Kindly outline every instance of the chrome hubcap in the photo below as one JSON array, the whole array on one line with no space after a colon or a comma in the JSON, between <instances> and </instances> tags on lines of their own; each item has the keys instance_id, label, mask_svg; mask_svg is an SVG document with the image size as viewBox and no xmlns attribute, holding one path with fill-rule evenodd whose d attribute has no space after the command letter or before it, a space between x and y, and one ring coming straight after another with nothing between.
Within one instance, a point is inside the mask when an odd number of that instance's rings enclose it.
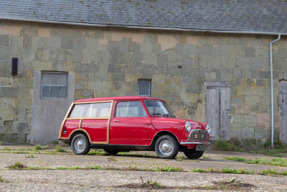
<instances>
[{"instance_id":1,"label":"chrome hubcap","mask_svg":"<svg viewBox=\"0 0 287 192\"><path fill-rule=\"evenodd\" d=\"M74 144L74 147L76 151L80 152L84 151L86 143L85 142L83 139L80 138L76 140Z\"/></svg>"},{"instance_id":2,"label":"chrome hubcap","mask_svg":"<svg viewBox=\"0 0 287 192\"><path fill-rule=\"evenodd\" d=\"M159 147L159 151L164 155L170 155L173 151L174 147L172 143L171 142L167 140L164 140L160 142Z\"/></svg>"}]
</instances>

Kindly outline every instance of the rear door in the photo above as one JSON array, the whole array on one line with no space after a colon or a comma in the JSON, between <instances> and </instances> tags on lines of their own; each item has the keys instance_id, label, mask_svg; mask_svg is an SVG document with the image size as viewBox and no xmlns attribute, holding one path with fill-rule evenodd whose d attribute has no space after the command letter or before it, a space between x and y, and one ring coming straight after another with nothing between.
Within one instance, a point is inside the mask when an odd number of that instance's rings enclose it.
<instances>
[{"instance_id":1,"label":"rear door","mask_svg":"<svg viewBox=\"0 0 287 192\"><path fill-rule=\"evenodd\" d=\"M117 102L116 104L114 117L111 119L110 126L110 140L109 144L128 145L148 145L151 141L147 139L148 137L148 129L151 128L151 122L146 113L143 107L143 103L140 101L125 101L121 102Z\"/></svg>"}]
</instances>

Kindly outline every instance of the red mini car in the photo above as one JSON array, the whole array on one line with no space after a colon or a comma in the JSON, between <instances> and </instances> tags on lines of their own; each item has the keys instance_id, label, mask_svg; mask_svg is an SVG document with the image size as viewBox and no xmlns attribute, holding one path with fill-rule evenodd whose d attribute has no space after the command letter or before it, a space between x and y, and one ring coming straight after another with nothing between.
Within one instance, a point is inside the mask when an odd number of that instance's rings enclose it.
<instances>
[{"instance_id":1,"label":"red mini car","mask_svg":"<svg viewBox=\"0 0 287 192\"><path fill-rule=\"evenodd\" d=\"M119 152L134 150L150 150L155 151L158 157L166 159L175 158L180 150L190 159L198 159L203 155L205 148L209 143L209 134L211 130L208 124L197 122L192 120L180 119L176 118L169 106L162 100L150 97L130 96L124 97L112 97L78 100L73 103L68 111L60 129L59 135L59 139L71 145L73 152L78 155L83 155L88 153L91 148L101 148L109 154L115 155Z\"/></svg>"}]
</instances>

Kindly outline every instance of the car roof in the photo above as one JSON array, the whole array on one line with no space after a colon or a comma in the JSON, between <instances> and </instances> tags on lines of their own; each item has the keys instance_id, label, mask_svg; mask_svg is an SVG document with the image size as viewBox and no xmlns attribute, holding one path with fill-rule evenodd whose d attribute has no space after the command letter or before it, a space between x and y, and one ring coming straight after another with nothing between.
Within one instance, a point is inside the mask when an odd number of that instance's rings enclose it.
<instances>
[{"instance_id":1,"label":"car roof","mask_svg":"<svg viewBox=\"0 0 287 192\"><path fill-rule=\"evenodd\" d=\"M122 100L158 100L163 101L160 99L155 98L151 97L139 96L118 96L116 97L105 97L97 98L93 98L77 100L76 99L75 103L90 102L101 101L106 101L117 100L115 101Z\"/></svg>"}]
</instances>

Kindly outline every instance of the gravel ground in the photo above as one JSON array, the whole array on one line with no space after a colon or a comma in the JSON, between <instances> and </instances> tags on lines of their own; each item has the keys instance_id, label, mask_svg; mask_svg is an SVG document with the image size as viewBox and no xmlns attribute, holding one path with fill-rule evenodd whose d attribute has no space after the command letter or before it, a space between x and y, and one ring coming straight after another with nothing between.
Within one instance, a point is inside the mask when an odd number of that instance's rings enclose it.
<instances>
[{"instance_id":1,"label":"gravel ground","mask_svg":"<svg viewBox=\"0 0 287 192\"><path fill-rule=\"evenodd\" d=\"M70 148L64 148L68 151L64 153L55 153L56 149L34 151L35 146L0 146L0 180L0 191L104 191L219 191L223 190L230 191L287 191L287 176L267 176L255 174L251 175L243 174L205 173L192 172L193 169L209 169L207 168L220 169L228 168L235 169L244 169L258 172L267 169L273 169L279 172L287 171L286 167L269 166L249 164L226 160L224 158L233 156L251 159L261 158L268 159L273 159L278 157L270 157L245 153L229 152L207 151L201 159L197 160L192 160L182 159L183 155L180 153L177 160L165 160L150 156L156 154L153 152L131 152L130 155L125 154L117 156L93 155L77 156L71 153ZM141 171L126 171L130 167L135 167L141 169L148 169L162 167L175 167L182 168L185 172L163 172ZM42 170L10 170L8 166L13 165L18 161L29 167L36 167L44 169ZM90 166L96 166L117 168L122 170L72 169L75 167L84 168ZM225 187L214 183L225 181L234 181L239 185L235 188L229 187ZM157 182L160 188L152 187L147 188L142 185L147 184L148 180L152 182ZM70 168L66 170L57 170L56 167ZM54 168L54 170L46 170L49 168Z\"/></svg>"}]
</instances>

